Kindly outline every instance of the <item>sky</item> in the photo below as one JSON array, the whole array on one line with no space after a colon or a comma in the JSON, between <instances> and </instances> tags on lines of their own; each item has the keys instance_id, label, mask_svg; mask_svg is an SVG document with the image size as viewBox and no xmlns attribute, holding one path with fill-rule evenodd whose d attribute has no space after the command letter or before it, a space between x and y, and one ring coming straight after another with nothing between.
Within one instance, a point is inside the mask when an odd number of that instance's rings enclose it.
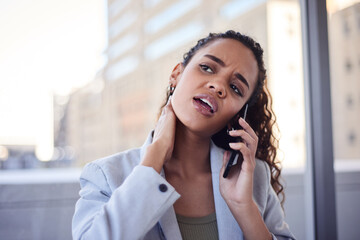
<instances>
[{"instance_id":1,"label":"sky","mask_svg":"<svg viewBox=\"0 0 360 240\"><path fill-rule=\"evenodd\" d=\"M52 97L53 93L63 95L70 93L72 89L80 87L91 81L105 63L104 53L106 49L107 39L106 24L106 0L0 0L0 144L29 144L37 146L37 153L40 158L46 159L52 154L53 134Z\"/></svg>"}]
</instances>

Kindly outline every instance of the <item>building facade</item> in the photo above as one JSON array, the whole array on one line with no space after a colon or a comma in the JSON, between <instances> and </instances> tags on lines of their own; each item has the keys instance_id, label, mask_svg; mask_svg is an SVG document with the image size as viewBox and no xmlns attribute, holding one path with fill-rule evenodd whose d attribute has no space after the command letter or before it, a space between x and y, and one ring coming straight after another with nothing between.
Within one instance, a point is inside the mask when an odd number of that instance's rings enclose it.
<instances>
[{"instance_id":1,"label":"building facade","mask_svg":"<svg viewBox=\"0 0 360 240\"><path fill-rule=\"evenodd\" d=\"M360 31L360 3L356 3L346 8L331 14L329 20L329 46L331 78L332 104L333 136L334 148L334 154L336 160L344 159L351 160L360 159L360 129L359 125L360 119Z\"/></svg>"},{"instance_id":2,"label":"building facade","mask_svg":"<svg viewBox=\"0 0 360 240\"><path fill-rule=\"evenodd\" d=\"M216 1L194 0L138 0L134 1L126 0L108 0L108 47L107 52L108 62L104 70L104 86L102 92L103 103L101 109L91 105L93 114L86 117L94 117L92 126L86 125L81 121L83 129L81 135L96 139L106 133L100 145L94 143L87 145L78 140L79 144L77 148L80 163L90 161L97 155L87 156L96 148L103 153L113 153L133 147L141 145L150 131L154 128L160 108L164 101L169 78L172 70L177 63L182 61L183 54L187 52L199 39L206 36L210 32L217 32L233 29L254 37L264 48L265 64L268 70L268 78L270 89L273 95L273 103L281 134L279 133L281 153L279 159L289 159L283 165L300 166L304 163L305 155L305 136L301 38L300 15L300 9L298 1L292 0L272 0L242 1L228 0ZM100 120L106 125L100 134L95 130L100 126L95 126L100 113L106 116L106 120ZM89 127L88 131L85 126Z\"/></svg>"}]
</instances>

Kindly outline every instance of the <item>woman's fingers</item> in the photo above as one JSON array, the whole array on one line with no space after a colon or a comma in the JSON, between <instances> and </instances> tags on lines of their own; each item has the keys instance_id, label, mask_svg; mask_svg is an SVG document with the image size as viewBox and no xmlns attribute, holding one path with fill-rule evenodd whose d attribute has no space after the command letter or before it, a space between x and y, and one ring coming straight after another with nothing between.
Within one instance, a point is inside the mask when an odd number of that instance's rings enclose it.
<instances>
[{"instance_id":1,"label":"woman's fingers","mask_svg":"<svg viewBox=\"0 0 360 240\"><path fill-rule=\"evenodd\" d=\"M258 141L258 137L254 131L248 123L242 118L240 118L238 122L239 122L240 126L243 127L243 128L251 137L257 141Z\"/></svg>"},{"instance_id":2,"label":"woman's fingers","mask_svg":"<svg viewBox=\"0 0 360 240\"><path fill-rule=\"evenodd\" d=\"M247 145L245 143L241 142L235 142L233 143L229 143L229 145L232 149L240 151L244 157L245 158L250 158L251 156L251 151Z\"/></svg>"},{"instance_id":3,"label":"woman's fingers","mask_svg":"<svg viewBox=\"0 0 360 240\"><path fill-rule=\"evenodd\" d=\"M168 100L165 106L164 106L162 110L161 115L160 117L166 114L167 112L172 111L171 99L171 95L168 99Z\"/></svg>"},{"instance_id":4,"label":"woman's fingers","mask_svg":"<svg viewBox=\"0 0 360 240\"><path fill-rule=\"evenodd\" d=\"M160 137L164 136L167 138L173 138L173 135L175 131L176 116L172 108L171 101L171 97L170 97L166 105L163 107L161 115L157 123L155 128L154 139L155 140Z\"/></svg>"},{"instance_id":5,"label":"woman's fingers","mask_svg":"<svg viewBox=\"0 0 360 240\"><path fill-rule=\"evenodd\" d=\"M230 147L235 150L239 151L243 155L244 161L251 165L244 166L246 170L247 169L251 170L255 165L255 158L257 147L258 142L258 138L254 131L249 124L247 124L243 119L239 119L239 123L243 129L237 130L233 130L229 132L229 135L235 137L240 137L242 140L238 142L233 142L229 144Z\"/></svg>"},{"instance_id":6,"label":"woman's fingers","mask_svg":"<svg viewBox=\"0 0 360 240\"><path fill-rule=\"evenodd\" d=\"M249 134L243 130L233 130L229 132L229 135L233 137L239 137L243 140L240 141L245 144L247 147L253 151L256 151L257 147L257 139L255 139Z\"/></svg>"},{"instance_id":7,"label":"woman's fingers","mask_svg":"<svg viewBox=\"0 0 360 240\"><path fill-rule=\"evenodd\" d=\"M241 137L243 143L244 142L251 150L256 151L257 148L258 138L257 136L251 127L244 121L243 124L243 129L229 131L229 135L233 137ZM240 121L239 122L240 124Z\"/></svg>"},{"instance_id":8,"label":"woman's fingers","mask_svg":"<svg viewBox=\"0 0 360 240\"><path fill-rule=\"evenodd\" d=\"M153 141L153 145L154 143L166 152L165 157L165 161L169 159L171 156L173 149L173 148L175 137L176 120L176 116L172 108L171 102L172 101L168 100L167 104L163 107L161 115L157 122L154 130Z\"/></svg>"}]
</instances>

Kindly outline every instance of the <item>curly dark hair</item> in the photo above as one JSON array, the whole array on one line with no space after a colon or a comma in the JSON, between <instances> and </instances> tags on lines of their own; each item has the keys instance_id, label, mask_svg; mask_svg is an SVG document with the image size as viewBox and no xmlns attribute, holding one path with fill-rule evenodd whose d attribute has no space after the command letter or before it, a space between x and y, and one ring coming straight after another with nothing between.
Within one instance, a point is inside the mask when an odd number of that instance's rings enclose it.
<instances>
[{"instance_id":1,"label":"curly dark hair","mask_svg":"<svg viewBox=\"0 0 360 240\"><path fill-rule=\"evenodd\" d=\"M281 165L278 159L276 158L278 146L278 140L275 136L273 130L277 129L276 118L272 108L272 98L267 86L266 70L264 65L263 54L263 50L260 45L260 44L250 37L235 31L231 30L222 33L211 33L206 37L199 40L195 46L191 48L188 52L184 54L182 63L185 68L197 51L212 42L218 39L233 39L239 41L253 52L259 68L256 88L248 101L249 107L246 120L254 130L258 137L258 146L256 154L256 158L266 162L270 168L271 174L271 184L283 204L284 198L283 186L280 181ZM218 146L225 149L229 149L228 143L231 137L227 133L227 128L226 126L212 137L213 142ZM169 98L169 92L166 97ZM238 124L237 121L233 124Z\"/></svg>"}]
</instances>

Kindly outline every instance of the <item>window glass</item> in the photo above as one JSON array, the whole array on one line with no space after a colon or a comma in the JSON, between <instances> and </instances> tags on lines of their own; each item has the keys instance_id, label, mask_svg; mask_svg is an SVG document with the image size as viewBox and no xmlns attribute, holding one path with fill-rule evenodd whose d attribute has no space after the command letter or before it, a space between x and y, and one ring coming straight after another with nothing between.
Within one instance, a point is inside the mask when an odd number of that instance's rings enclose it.
<instances>
[{"instance_id":1,"label":"window glass","mask_svg":"<svg viewBox=\"0 0 360 240\"><path fill-rule=\"evenodd\" d=\"M120 13L127 5L130 1L131 0L116 0L112 2L109 7L109 15L111 18L114 17Z\"/></svg>"},{"instance_id":2,"label":"window glass","mask_svg":"<svg viewBox=\"0 0 360 240\"><path fill-rule=\"evenodd\" d=\"M185 0L177 2L166 9L162 12L152 18L148 20L144 27L146 33L154 33L160 30L171 23L172 22L188 12L195 7L200 4L201 0L194 0L192 1Z\"/></svg>"},{"instance_id":3,"label":"window glass","mask_svg":"<svg viewBox=\"0 0 360 240\"><path fill-rule=\"evenodd\" d=\"M0 75L9 83L5 87L0 79L0 111L6 110L7 117L0 116L0 169L67 167L82 167L88 162L134 147L141 146L149 132L154 128L160 107L163 103L171 71L200 37L205 37L210 32L221 32L232 29L251 36L263 46L268 81L279 131L274 132L279 140L278 158L283 167L282 175L286 198L284 207L289 225L298 239L306 239L307 231L305 217L307 209L304 199L305 138L304 87L300 7L298 0L225 0L213 1L191 0L145 0L141 1L117 0L106 1L107 13L105 27L107 31L86 35L87 29L95 29L100 19L88 18L75 28L71 28L84 12L101 9L97 7L89 9L86 4L70 19L68 5L60 23L64 23L72 31L56 34L62 27L49 15L40 22L48 28L35 27L36 37L26 42L29 49L36 49L26 56L25 51L10 38L4 44L0 44L0 64L9 51L17 54L10 57L11 64L0 65ZM347 149L337 148L336 156L344 160L358 158L356 154L360 138L359 127L353 124L360 122L358 113L360 97L354 76L359 76L360 52L350 47L359 41L352 37L360 32L360 20L358 8L355 16L346 13L338 22L337 29L345 39L333 46L348 48L336 53L338 71L332 74L340 77L342 83L334 86L339 92L334 101L334 124L345 124L342 114L349 120L345 130L335 134L338 146L344 144ZM102 64L87 64L88 60L96 57L88 54L92 46L86 45L100 35L110 40L97 50L98 55L105 55ZM36 89L49 88L57 82L74 82L82 79L83 83L71 85L71 90L59 96L45 91L39 93ZM13 27L6 23L15 23L20 19L18 15L5 23L0 23L0 29L7 29L11 33L18 32L18 26ZM3 134L10 132L10 124L18 126L12 131L23 135L23 144L15 144L17 136L10 138ZM21 27L22 34L14 38L21 42L30 31ZM31 82L27 81L30 74L35 67L40 69ZM78 74L74 71L83 68L92 76ZM20 20L22 24L35 20L30 16ZM0 17L5 18L7 12L0 8ZM36 63L39 58L46 59L37 67ZM34 92L42 99L35 102ZM40 14L54 13L43 9ZM9 107L9 100L15 103L13 108ZM44 136L38 129L48 131ZM62 62L54 60L64 56ZM46 119L41 114L48 111ZM77 46L69 52L70 46ZM46 5L44 0L38 5ZM4 41L6 33L0 40ZM64 42L69 44L62 48ZM75 4L82 1L71 1ZM14 76L23 79L18 81Z\"/></svg>"},{"instance_id":4,"label":"window glass","mask_svg":"<svg viewBox=\"0 0 360 240\"><path fill-rule=\"evenodd\" d=\"M139 64L139 60L138 57L134 56L128 56L111 65L106 71L105 74L106 78L111 81L114 80L118 79L123 76L135 70L138 64Z\"/></svg>"},{"instance_id":5,"label":"window glass","mask_svg":"<svg viewBox=\"0 0 360 240\"><path fill-rule=\"evenodd\" d=\"M328 1L328 10L329 20L328 24L329 40L330 69L331 77L332 101L333 127L334 153L336 164L340 164L344 161L360 160L360 129L359 125L360 117L360 104L359 100L360 92L360 84L359 79L360 67L356 64L360 50L360 33L357 28L360 3L356 1L347 1L347 4L340 1Z\"/></svg>"},{"instance_id":6,"label":"window glass","mask_svg":"<svg viewBox=\"0 0 360 240\"><path fill-rule=\"evenodd\" d=\"M135 21L138 15L137 13L133 12L126 12L112 24L111 25L109 28L109 38L112 39L114 38L121 33L126 29L132 25Z\"/></svg>"},{"instance_id":7,"label":"window glass","mask_svg":"<svg viewBox=\"0 0 360 240\"><path fill-rule=\"evenodd\" d=\"M152 60L158 58L163 55L187 43L191 40L193 40L204 27L201 23L194 22L178 28L164 36L158 39L146 47L144 54L146 58Z\"/></svg>"},{"instance_id":8,"label":"window glass","mask_svg":"<svg viewBox=\"0 0 360 240\"><path fill-rule=\"evenodd\" d=\"M357 209L360 198L359 190L360 164L360 83L359 79L360 73L360 65L358 64L360 51L360 33L359 28L360 6L360 0L354 0L342 1L338 0L327 0L329 46L332 112L333 149L334 154L336 191L337 225L338 236L342 239L354 239L358 237L358 227L357 223L360 219Z\"/></svg>"},{"instance_id":9,"label":"window glass","mask_svg":"<svg viewBox=\"0 0 360 240\"><path fill-rule=\"evenodd\" d=\"M138 35L131 33L123 37L110 46L112 47L108 50L108 58L111 60L116 58L130 49L134 47L135 47L139 40Z\"/></svg>"}]
</instances>

